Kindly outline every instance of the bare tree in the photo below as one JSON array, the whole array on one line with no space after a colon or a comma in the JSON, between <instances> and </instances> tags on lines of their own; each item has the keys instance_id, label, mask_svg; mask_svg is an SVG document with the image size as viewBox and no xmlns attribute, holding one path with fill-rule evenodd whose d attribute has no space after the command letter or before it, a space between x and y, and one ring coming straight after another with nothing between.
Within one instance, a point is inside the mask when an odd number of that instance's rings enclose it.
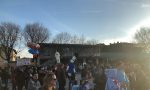
<instances>
[{"instance_id":1,"label":"bare tree","mask_svg":"<svg viewBox=\"0 0 150 90\"><path fill-rule=\"evenodd\" d=\"M1 58L5 60L10 61L11 57L13 51L15 51L14 48L16 45L16 43L19 38L20 30L19 25L17 25L13 23L8 22L4 22L0 24L0 46L1 44L0 49L1 53L0 54Z\"/></svg>"},{"instance_id":2,"label":"bare tree","mask_svg":"<svg viewBox=\"0 0 150 90\"><path fill-rule=\"evenodd\" d=\"M138 43L143 46L146 50L150 51L150 28L148 27L142 27L141 29L140 27L140 31L139 29L135 34L134 38L136 41Z\"/></svg>"},{"instance_id":3,"label":"bare tree","mask_svg":"<svg viewBox=\"0 0 150 90\"><path fill-rule=\"evenodd\" d=\"M53 43L63 44L67 44L71 43L71 39L72 37L69 33L65 32L60 32L62 33L57 34L54 38L52 42Z\"/></svg>"},{"instance_id":4,"label":"bare tree","mask_svg":"<svg viewBox=\"0 0 150 90\"><path fill-rule=\"evenodd\" d=\"M24 37L26 42L41 43L48 41L51 34L48 30L49 29L45 28L42 24L36 23L32 23L34 24L27 24L24 29Z\"/></svg>"},{"instance_id":5,"label":"bare tree","mask_svg":"<svg viewBox=\"0 0 150 90\"><path fill-rule=\"evenodd\" d=\"M79 36L75 35L73 35L73 36L66 32L62 32L58 34L57 34L54 38L52 42L52 43L65 44L86 44L93 45L98 44L98 41L94 39L93 39L86 41L86 37L85 39L84 35Z\"/></svg>"},{"instance_id":6,"label":"bare tree","mask_svg":"<svg viewBox=\"0 0 150 90\"><path fill-rule=\"evenodd\" d=\"M79 37L77 35L73 35L75 36L72 36L71 40L71 44L79 44Z\"/></svg>"},{"instance_id":7,"label":"bare tree","mask_svg":"<svg viewBox=\"0 0 150 90\"><path fill-rule=\"evenodd\" d=\"M86 39L83 34L79 37L79 44L85 44Z\"/></svg>"},{"instance_id":8,"label":"bare tree","mask_svg":"<svg viewBox=\"0 0 150 90\"><path fill-rule=\"evenodd\" d=\"M98 40L92 39L91 40L87 40L86 43L90 45L94 45L98 44Z\"/></svg>"}]
</instances>

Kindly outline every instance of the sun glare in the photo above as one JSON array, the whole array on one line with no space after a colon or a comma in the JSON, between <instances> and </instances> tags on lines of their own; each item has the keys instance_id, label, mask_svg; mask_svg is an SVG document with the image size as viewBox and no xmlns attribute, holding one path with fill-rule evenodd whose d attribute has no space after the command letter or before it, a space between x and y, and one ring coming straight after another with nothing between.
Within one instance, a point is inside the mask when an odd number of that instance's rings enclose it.
<instances>
[{"instance_id":1,"label":"sun glare","mask_svg":"<svg viewBox=\"0 0 150 90\"><path fill-rule=\"evenodd\" d=\"M137 24L130 28L126 31L127 35L127 36L119 38L107 39L103 41L101 41L107 45L111 44L109 43L123 42L130 42L128 43L133 42L134 42L134 35L136 32L138 30L142 27L150 27L150 17L148 18L147 18L138 22Z\"/></svg>"},{"instance_id":2,"label":"sun glare","mask_svg":"<svg viewBox=\"0 0 150 90\"><path fill-rule=\"evenodd\" d=\"M20 56L20 58L24 58L24 57L28 58L32 58L33 57L32 54L31 55L28 51L28 48L25 48L25 49L17 54L17 56Z\"/></svg>"},{"instance_id":3,"label":"sun glare","mask_svg":"<svg viewBox=\"0 0 150 90\"><path fill-rule=\"evenodd\" d=\"M130 38L134 38L133 37L136 31L140 29L142 27L150 27L150 17L148 18L147 18L139 22L134 26L133 26L128 33L127 31L128 34L129 39Z\"/></svg>"}]
</instances>

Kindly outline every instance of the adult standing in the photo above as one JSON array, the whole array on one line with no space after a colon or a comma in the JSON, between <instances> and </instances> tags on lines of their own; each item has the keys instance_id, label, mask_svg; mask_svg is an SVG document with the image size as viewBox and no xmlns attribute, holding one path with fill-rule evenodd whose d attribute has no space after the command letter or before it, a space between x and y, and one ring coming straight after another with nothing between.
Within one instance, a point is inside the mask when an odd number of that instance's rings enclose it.
<instances>
[{"instance_id":1,"label":"adult standing","mask_svg":"<svg viewBox=\"0 0 150 90\"><path fill-rule=\"evenodd\" d=\"M17 67L16 72L16 84L18 88L17 90L22 90L24 85L25 85L25 76L22 68L21 67Z\"/></svg>"},{"instance_id":2,"label":"adult standing","mask_svg":"<svg viewBox=\"0 0 150 90\"><path fill-rule=\"evenodd\" d=\"M12 90L16 90L16 71L14 67L11 67L11 74L12 86Z\"/></svg>"},{"instance_id":3,"label":"adult standing","mask_svg":"<svg viewBox=\"0 0 150 90\"><path fill-rule=\"evenodd\" d=\"M2 68L1 77L2 82L2 86L4 89L5 90L9 89L8 88L8 84L9 72L7 71L9 71L7 67L3 67L5 68Z\"/></svg>"},{"instance_id":4,"label":"adult standing","mask_svg":"<svg viewBox=\"0 0 150 90\"><path fill-rule=\"evenodd\" d=\"M47 73L43 80L43 83L42 90L56 90L56 77L54 73L52 72L48 72L50 73Z\"/></svg>"},{"instance_id":5,"label":"adult standing","mask_svg":"<svg viewBox=\"0 0 150 90\"><path fill-rule=\"evenodd\" d=\"M36 73L34 73L32 79L30 79L30 81L28 83L28 89L26 90L40 90L41 86L41 85L38 79L38 74Z\"/></svg>"},{"instance_id":6,"label":"adult standing","mask_svg":"<svg viewBox=\"0 0 150 90\"><path fill-rule=\"evenodd\" d=\"M58 64L57 67L57 69L55 73L56 73L56 75L59 85L59 90L65 90L66 81L66 77L64 69L64 64Z\"/></svg>"}]
</instances>

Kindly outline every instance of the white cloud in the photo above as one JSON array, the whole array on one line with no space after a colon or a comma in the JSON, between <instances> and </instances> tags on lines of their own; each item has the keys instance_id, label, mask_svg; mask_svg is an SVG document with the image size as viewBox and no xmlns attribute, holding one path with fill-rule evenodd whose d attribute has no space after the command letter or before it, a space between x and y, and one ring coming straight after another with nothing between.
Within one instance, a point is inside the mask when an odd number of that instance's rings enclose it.
<instances>
[{"instance_id":1,"label":"white cloud","mask_svg":"<svg viewBox=\"0 0 150 90\"><path fill-rule=\"evenodd\" d=\"M128 30L130 31L126 31L127 35L127 37L125 37L131 41L131 42L134 41L134 35L137 31L138 30L142 27L150 27L150 16L149 18L145 18L145 19L140 21L135 25Z\"/></svg>"},{"instance_id":2,"label":"white cloud","mask_svg":"<svg viewBox=\"0 0 150 90\"><path fill-rule=\"evenodd\" d=\"M25 48L25 49L17 54L18 57L19 55L22 59L24 57L28 58L32 58L32 53L31 55L28 51L28 48Z\"/></svg>"},{"instance_id":3,"label":"white cloud","mask_svg":"<svg viewBox=\"0 0 150 90\"><path fill-rule=\"evenodd\" d=\"M112 43L116 42L114 43L119 42L134 42L134 35L136 32L138 30L142 27L150 27L150 16L149 18L145 18L145 19L140 21L132 27L130 29L129 27L129 31L128 29L125 33L127 33L127 36L118 38L108 39L102 41L102 43L105 43L107 45L111 43Z\"/></svg>"},{"instance_id":4,"label":"white cloud","mask_svg":"<svg viewBox=\"0 0 150 90\"><path fill-rule=\"evenodd\" d=\"M140 5L142 6L140 7L145 8L150 8L150 4L146 4L144 3Z\"/></svg>"}]
</instances>

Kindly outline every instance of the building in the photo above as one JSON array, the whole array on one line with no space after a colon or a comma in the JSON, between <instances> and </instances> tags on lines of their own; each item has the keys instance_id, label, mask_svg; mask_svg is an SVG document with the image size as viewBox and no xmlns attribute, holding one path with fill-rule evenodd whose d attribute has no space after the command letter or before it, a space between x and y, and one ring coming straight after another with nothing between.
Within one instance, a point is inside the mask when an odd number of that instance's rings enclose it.
<instances>
[{"instance_id":1,"label":"building","mask_svg":"<svg viewBox=\"0 0 150 90\"><path fill-rule=\"evenodd\" d=\"M78 61L80 58L80 61L91 57L100 57L100 50L101 46L105 45L103 44L95 45L91 45L75 44L56 44L50 43L52 44L46 43L41 43L40 46L41 47L40 50L40 60L43 61L51 60L55 60L55 52L57 51L59 52L61 56L61 60L65 60L64 63L65 61L68 62L71 58L75 53L78 57Z\"/></svg>"},{"instance_id":2,"label":"building","mask_svg":"<svg viewBox=\"0 0 150 90\"><path fill-rule=\"evenodd\" d=\"M41 46L40 51L40 59L41 63L45 62L46 61L51 61L51 63L54 63L55 59L55 54L56 50L60 53L62 62L69 62L69 61L74 54L76 54L78 56L77 61L80 62L86 61L91 62L95 62L97 60L101 61L102 60L115 60L132 59L140 59L140 57L143 58L142 56L143 54L143 48L139 47L137 44L129 43L114 43L109 45L101 44L94 45L78 44L63 44L45 43L41 43L40 46Z\"/></svg>"}]
</instances>

